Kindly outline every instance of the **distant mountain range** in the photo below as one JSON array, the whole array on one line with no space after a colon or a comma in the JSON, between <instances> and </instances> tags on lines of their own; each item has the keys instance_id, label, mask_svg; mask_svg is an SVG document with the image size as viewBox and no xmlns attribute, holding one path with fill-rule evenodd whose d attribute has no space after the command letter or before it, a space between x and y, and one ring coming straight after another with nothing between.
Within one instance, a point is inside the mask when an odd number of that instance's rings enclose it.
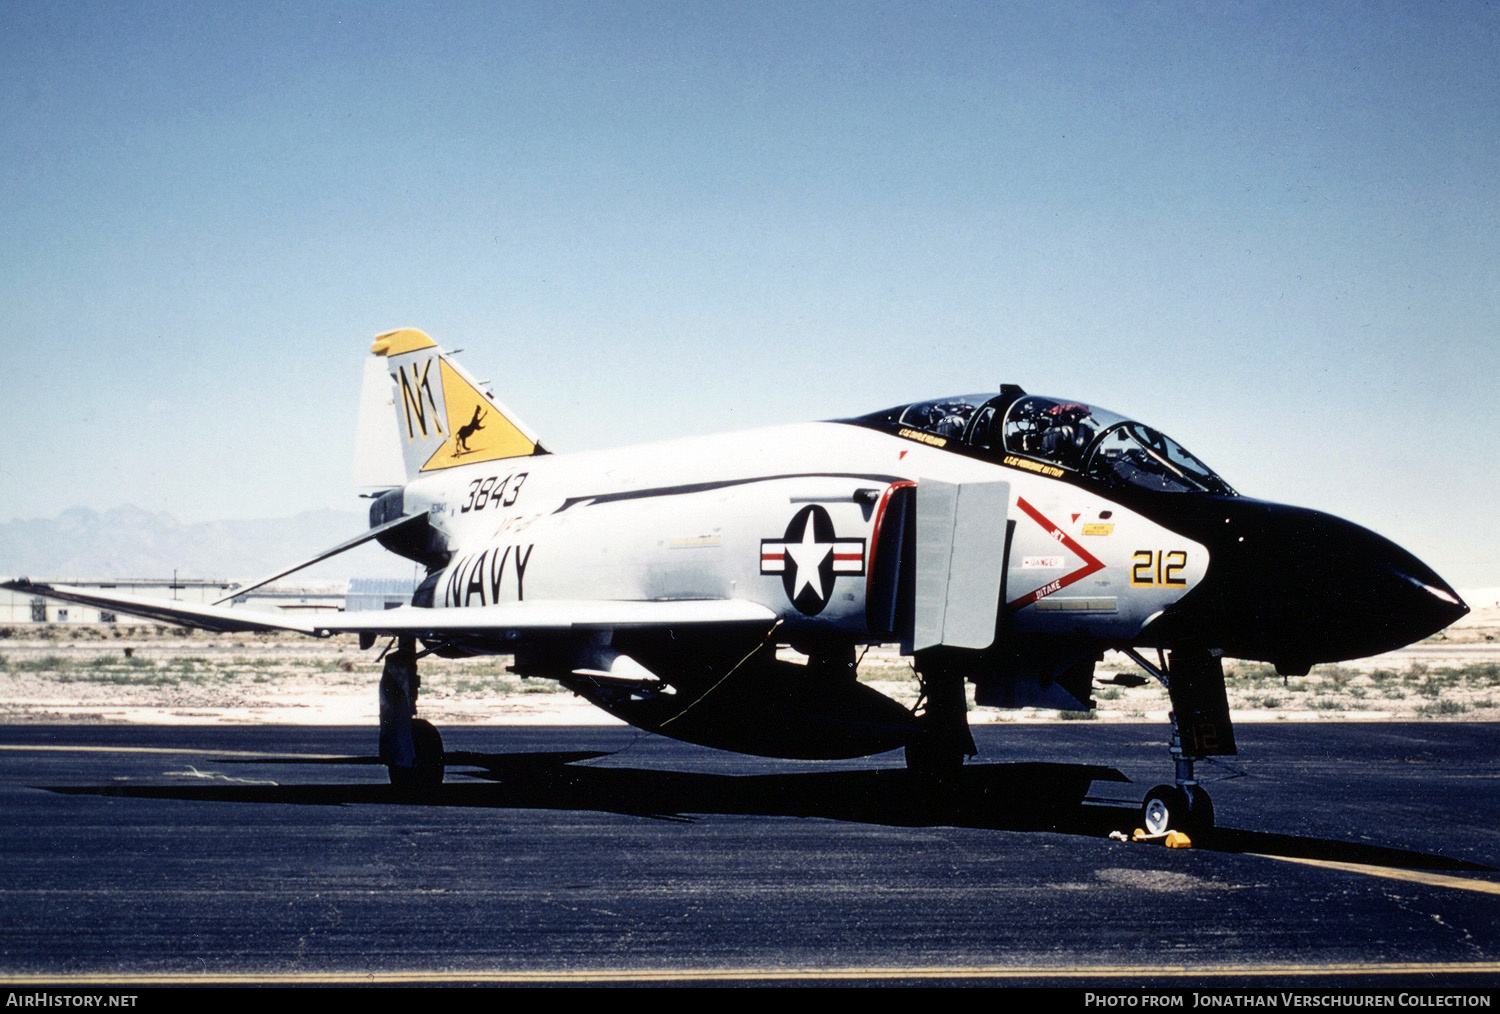
<instances>
[{"instance_id":1,"label":"distant mountain range","mask_svg":"<svg viewBox=\"0 0 1500 1014\"><path fill-rule=\"evenodd\" d=\"M311 511L284 518L219 521L183 524L168 514L127 506L101 512L86 508L70 508L54 518L0 522L0 576L40 579L157 578L177 575L183 578L249 580L307 558L368 528L368 518L359 512ZM301 572L299 576L317 579L411 577L414 566L371 543Z\"/></svg>"}]
</instances>

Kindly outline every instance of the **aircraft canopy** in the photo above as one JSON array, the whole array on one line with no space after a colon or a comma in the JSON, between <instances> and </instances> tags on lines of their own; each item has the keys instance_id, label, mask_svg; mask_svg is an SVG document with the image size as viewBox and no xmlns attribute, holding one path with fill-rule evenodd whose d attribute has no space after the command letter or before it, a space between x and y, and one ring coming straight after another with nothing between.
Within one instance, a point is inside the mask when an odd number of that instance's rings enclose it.
<instances>
[{"instance_id":1,"label":"aircraft canopy","mask_svg":"<svg viewBox=\"0 0 1500 1014\"><path fill-rule=\"evenodd\" d=\"M1164 433L1104 409L1074 401L1027 394L1011 386L999 392L953 396L898 407L850 421L918 439L932 445L998 462L1011 455L1054 466L1087 484L1111 487L1128 486L1160 492L1204 492L1219 495L1237 495L1215 472Z\"/></svg>"}]
</instances>

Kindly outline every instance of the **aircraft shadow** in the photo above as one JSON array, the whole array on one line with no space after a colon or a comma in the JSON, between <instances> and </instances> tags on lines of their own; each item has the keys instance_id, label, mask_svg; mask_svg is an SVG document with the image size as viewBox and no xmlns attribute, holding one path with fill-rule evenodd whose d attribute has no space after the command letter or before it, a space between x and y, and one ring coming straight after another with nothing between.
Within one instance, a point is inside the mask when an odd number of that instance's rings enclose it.
<instances>
[{"instance_id":1,"label":"aircraft shadow","mask_svg":"<svg viewBox=\"0 0 1500 1014\"><path fill-rule=\"evenodd\" d=\"M313 805L407 805L525 809L586 810L682 822L702 814L811 817L888 826L951 826L1019 832L1045 831L1100 838L1114 831L1129 833L1140 823L1136 804L1089 797L1093 782L1130 782L1119 770L1100 766L1033 762L966 765L956 777L941 781L898 768L760 775L730 775L650 769L579 766L577 762L609 755L582 751L494 754L448 753L448 781L434 794L417 801L400 798L389 784L250 784L217 782L181 785L36 786L60 794L246 803ZM1494 868L1459 859L1369 844L1221 827L1194 841L1197 848L1230 853L1254 853L1410 869L1491 872ZM379 765L374 757L316 758L260 758L254 763Z\"/></svg>"}]
</instances>

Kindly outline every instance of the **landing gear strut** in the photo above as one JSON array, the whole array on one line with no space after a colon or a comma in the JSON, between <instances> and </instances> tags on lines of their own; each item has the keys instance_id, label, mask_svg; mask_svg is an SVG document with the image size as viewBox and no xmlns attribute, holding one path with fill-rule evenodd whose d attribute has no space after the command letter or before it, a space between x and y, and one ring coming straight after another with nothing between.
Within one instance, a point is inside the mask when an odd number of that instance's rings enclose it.
<instances>
[{"instance_id":1,"label":"landing gear strut","mask_svg":"<svg viewBox=\"0 0 1500 1014\"><path fill-rule=\"evenodd\" d=\"M1165 685L1171 701L1172 734L1169 749L1174 765L1174 785L1158 785L1145 796L1141 813L1143 829L1154 836L1174 829L1191 835L1208 833L1214 826L1214 807L1207 792L1196 779L1195 763L1211 756L1233 755L1237 752L1230 718L1220 657L1206 651L1174 650L1169 655L1170 664L1163 668L1153 666L1128 647L1124 652Z\"/></svg>"},{"instance_id":2,"label":"landing gear strut","mask_svg":"<svg viewBox=\"0 0 1500 1014\"><path fill-rule=\"evenodd\" d=\"M440 734L428 721L414 717L420 681L417 670L414 638L401 637L396 648L386 655L379 691L380 707L379 755L388 768L390 780L398 796L404 799L427 798L437 792L444 778L444 750Z\"/></svg>"},{"instance_id":3,"label":"landing gear strut","mask_svg":"<svg viewBox=\"0 0 1500 1014\"><path fill-rule=\"evenodd\" d=\"M962 670L927 655L918 657L917 663L925 699L925 708L918 718L919 730L904 748L907 768L920 774L938 777L955 775L961 768L966 758L977 755L977 749L968 726L965 680Z\"/></svg>"}]
</instances>

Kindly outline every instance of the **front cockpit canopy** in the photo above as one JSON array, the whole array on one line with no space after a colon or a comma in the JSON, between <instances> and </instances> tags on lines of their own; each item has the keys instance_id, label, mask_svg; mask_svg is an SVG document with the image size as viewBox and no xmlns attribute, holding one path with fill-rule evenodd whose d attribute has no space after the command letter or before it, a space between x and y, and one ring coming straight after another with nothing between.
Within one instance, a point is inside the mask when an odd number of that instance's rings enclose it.
<instances>
[{"instance_id":1,"label":"front cockpit canopy","mask_svg":"<svg viewBox=\"0 0 1500 1014\"><path fill-rule=\"evenodd\" d=\"M1201 492L1219 495L1237 495L1215 472L1165 434L1117 414L1079 402L1026 394L1009 386L998 393L964 395L910 404L852 421L965 454L1007 464L1006 457L1025 459L1062 470L1057 477L1071 476L1091 484L1109 487L1127 486L1162 492Z\"/></svg>"}]
</instances>

